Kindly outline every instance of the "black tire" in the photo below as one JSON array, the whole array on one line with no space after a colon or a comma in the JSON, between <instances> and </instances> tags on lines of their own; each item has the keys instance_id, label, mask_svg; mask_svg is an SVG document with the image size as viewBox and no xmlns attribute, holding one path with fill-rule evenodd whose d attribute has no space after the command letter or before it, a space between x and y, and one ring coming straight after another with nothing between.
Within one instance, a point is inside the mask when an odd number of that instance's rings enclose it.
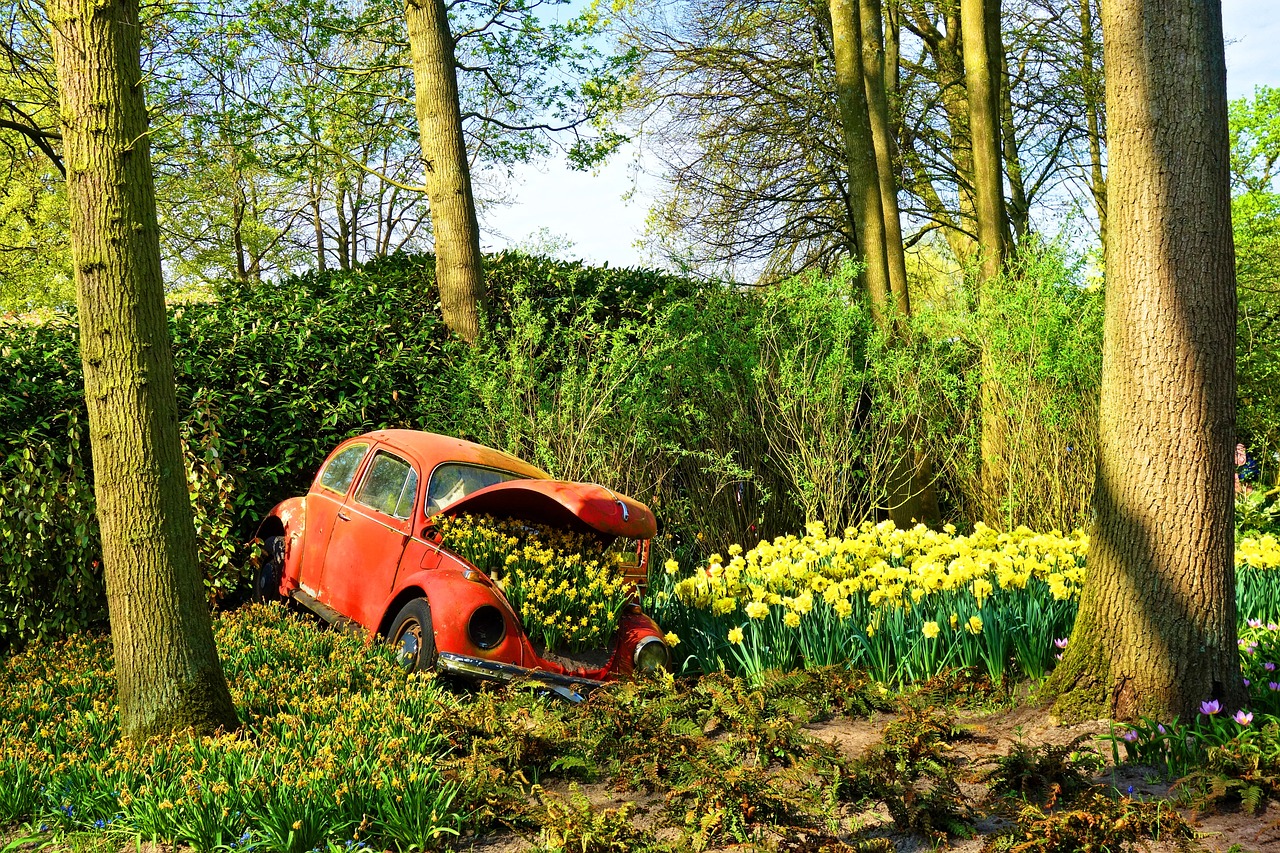
<instances>
[{"instance_id":1,"label":"black tire","mask_svg":"<svg viewBox=\"0 0 1280 853\"><path fill-rule=\"evenodd\" d=\"M259 602L274 601L281 599L279 591L284 563L284 546L285 540L283 536L269 536L264 539L264 557L254 577L253 594L254 600Z\"/></svg>"},{"instance_id":2,"label":"black tire","mask_svg":"<svg viewBox=\"0 0 1280 853\"><path fill-rule=\"evenodd\" d=\"M396 650L409 672L434 670L436 659L436 651L430 606L426 598L416 598L405 604L391 625L388 636L388 641Z\"/></svg>"}]
</instances>

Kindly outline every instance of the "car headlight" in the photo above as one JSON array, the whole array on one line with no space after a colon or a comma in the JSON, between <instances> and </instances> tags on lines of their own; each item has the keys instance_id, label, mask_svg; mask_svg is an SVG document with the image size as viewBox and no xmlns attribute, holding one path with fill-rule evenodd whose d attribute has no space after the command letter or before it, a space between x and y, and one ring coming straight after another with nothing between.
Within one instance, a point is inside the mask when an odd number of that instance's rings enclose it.
<instances>
[{"instance_id":1,"label":"car headlight","mask_svg":"<svg viewBox=\"0 0 1280 853\"><path fill-rule=\"evenodd\" d=\"M654 636L647 636L637 644L634 654L634 671L639 672L653 672L661 668L669 668L670 662L670 653L665 643L661 638Z\"/></svg>"},{"instance_id":2,"label":"car headlight","mask_svg":"<svg viewBox=\"0 0 1280 853\"><path fill-rule=\"evenodd\" d=\"M468 624L468 635L473 644L482 649L487 650L496 647L505 637L506 627L502 612L496 606L487 604L476 609L470 618Z\"/></svg>"}]
</instances>

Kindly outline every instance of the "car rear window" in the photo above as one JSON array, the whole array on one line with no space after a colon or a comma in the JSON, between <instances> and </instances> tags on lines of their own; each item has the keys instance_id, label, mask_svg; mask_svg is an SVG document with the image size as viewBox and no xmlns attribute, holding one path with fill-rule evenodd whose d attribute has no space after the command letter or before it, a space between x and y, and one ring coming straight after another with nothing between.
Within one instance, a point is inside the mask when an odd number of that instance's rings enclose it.
<instances>
[{"instance_id":1,"label":"car rear window","mask_svg":"<svg viewBox=\"0 0 1280 853\"><path fill-rule=\"evenodd\" d=\"M402 520L411 516L418 481L416 472L408 462L383 451L378 451L355 496L356 502Z\"/></svg>"},{"instance_id":2,"label":"car rear window","mask_svg":"<svg viewBox=\"0 0 1280 853\"><path fill-rule=\"evenodd\" d=\"M498 483L524 479L528 479L528 475L463 463L444 463L437 466L432 473L429 485L425 514L429 516L473 492Z\"/></svg>"},{"instance_id":3,"label":"car rear window","mask_svg":"<svg viewBox=\"0 0 1280 853\"><path fill-rule=\"evenodd\" d=\"M357 444L347 448L334 457L326 467L320 478L320 484L324 487L345 495L361 463L369 448L368 444Z\"/></svg>"}]
</instances>

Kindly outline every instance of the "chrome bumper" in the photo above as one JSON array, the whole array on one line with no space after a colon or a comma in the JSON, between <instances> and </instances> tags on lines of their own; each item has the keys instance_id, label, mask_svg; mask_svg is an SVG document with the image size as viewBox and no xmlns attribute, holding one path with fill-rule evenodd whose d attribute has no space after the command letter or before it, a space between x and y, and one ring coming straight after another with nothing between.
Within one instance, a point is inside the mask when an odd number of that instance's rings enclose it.
<instances>
[{"instance_id":1,"label":"chrome bumper","mask_svg":"<svg viewBox=\"0 0 1280 853\"><path fill-rule=\"evenodd\" d=\"M562 697L574 702L581 702L589 691L602 685L602 681L581 677L548 672L441 651L437 656L436 666L440 672L465 678L511 683L521 681L533 681Z\"/></svg>"}]
</instances>

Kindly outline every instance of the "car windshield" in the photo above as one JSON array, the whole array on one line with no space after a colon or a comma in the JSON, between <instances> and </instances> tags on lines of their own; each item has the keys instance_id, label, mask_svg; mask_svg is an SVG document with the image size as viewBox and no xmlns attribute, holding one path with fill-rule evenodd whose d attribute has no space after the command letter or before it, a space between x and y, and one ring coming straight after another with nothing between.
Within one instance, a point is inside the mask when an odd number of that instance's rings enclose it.
<instances>
[{"instance_id":1,"label":"car windshield","mask_svg":"<svg viewBox=\"0 0 1280 853\"><path fill-rule=\"evenodd\" d=\"M499 483L524 479L528 479L528 475L463 463L444 463L437 466L431 475L425 509L425 515L429 516L470 494L483 488Z\"/></svg>"}]
</instances>

